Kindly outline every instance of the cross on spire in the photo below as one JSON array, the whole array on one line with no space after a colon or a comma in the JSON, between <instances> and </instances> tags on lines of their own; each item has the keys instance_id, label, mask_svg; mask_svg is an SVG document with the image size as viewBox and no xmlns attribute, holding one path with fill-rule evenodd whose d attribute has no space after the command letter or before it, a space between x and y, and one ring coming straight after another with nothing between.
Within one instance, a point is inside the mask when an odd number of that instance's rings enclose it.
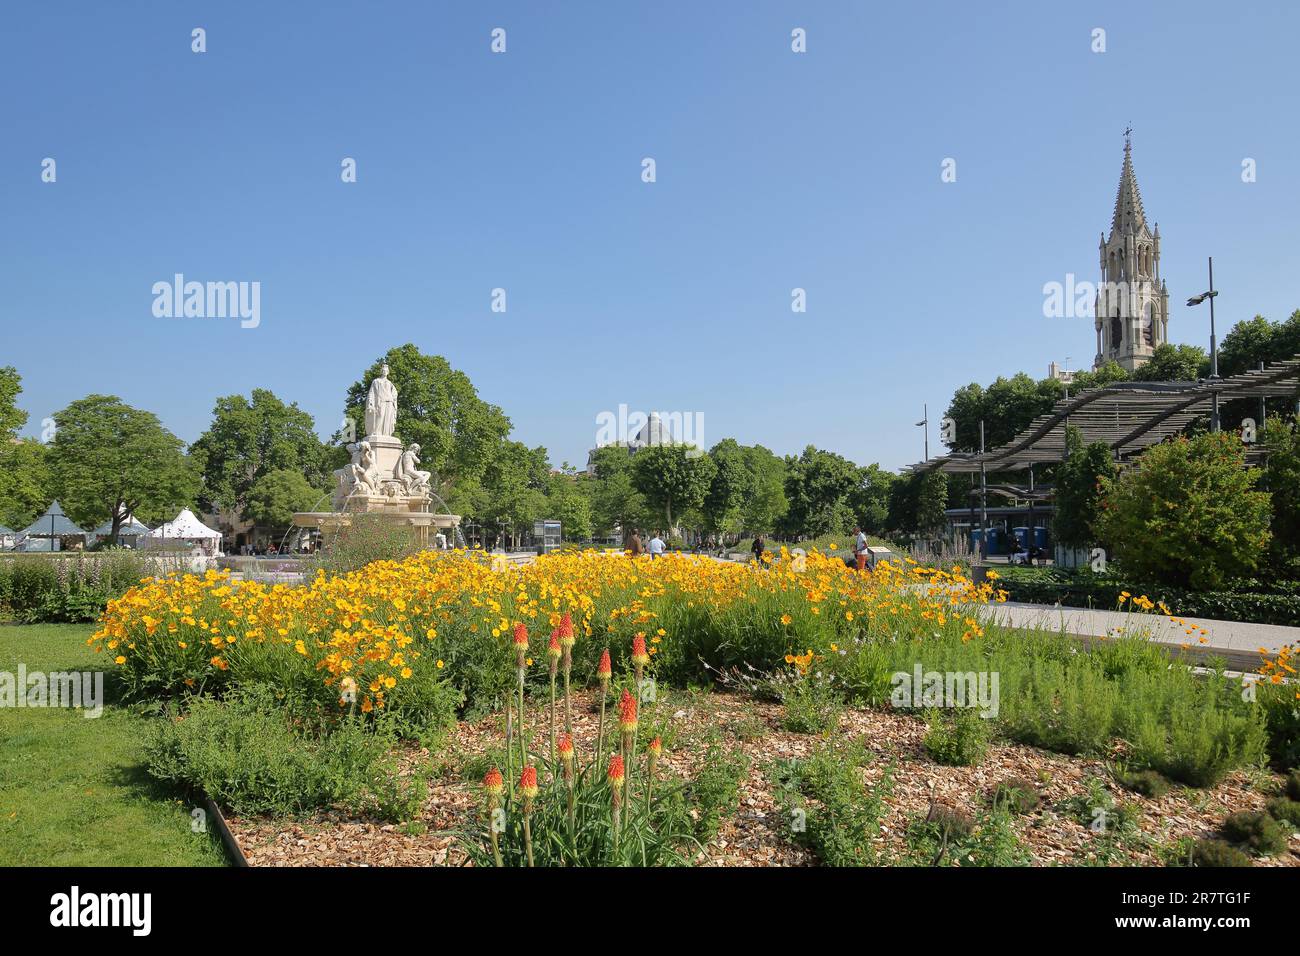
<instances>
[{"instance_id":1,"label":"cross on spire","mask_svg":"<svg viewBox=\"0 0 1300 956\"><path fill-rule=\"evenodd\" d=\"M1125 141L1125 149L1127 150L1131 148L1131 138L1132 128L1129 124L1124 131Z\"/></svg>"}]
</instances>

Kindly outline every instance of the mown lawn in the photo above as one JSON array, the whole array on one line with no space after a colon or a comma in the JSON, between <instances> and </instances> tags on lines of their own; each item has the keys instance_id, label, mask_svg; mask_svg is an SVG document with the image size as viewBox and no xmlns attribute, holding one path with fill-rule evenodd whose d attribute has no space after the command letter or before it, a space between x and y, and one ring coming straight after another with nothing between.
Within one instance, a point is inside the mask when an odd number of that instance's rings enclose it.
<instances>
[{"instance_id":1,"label":"mown lawn","mask_svg":"<svg viewBox=\"0 0 1300 956\"><path fill-rule=\"evenodd\" d=\"M143 744L153 717L137 709L115 705L113 681L106 679L105 694L109 702L100 717L88 720L80 710L0 707L0 865L7 866L219 866L228 863L214 828L195 834L191 828L191 806L182 795L158 786L148 775L143 764ZM84 646L92 628L87 625L0 626L0 670L15 674L21 662L29 672L105 670L105 658Z\"/></svg>"}]
</instances>

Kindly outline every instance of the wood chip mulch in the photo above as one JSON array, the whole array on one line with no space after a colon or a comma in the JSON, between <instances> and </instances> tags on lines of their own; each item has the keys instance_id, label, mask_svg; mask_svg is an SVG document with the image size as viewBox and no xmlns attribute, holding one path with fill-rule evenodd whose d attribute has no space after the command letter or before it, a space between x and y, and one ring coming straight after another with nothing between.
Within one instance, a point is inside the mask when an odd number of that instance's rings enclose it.
<instances>
[{"instance_id":1,"label":"wood chip mulch","mask_svg":"<svg viewBox=\"0 0 1300 956\"><path fill-rule=\"evenodd\" d=\"M1020 777L1036 782L1043 801L1037 811L1015 818L1016 833L1032 855L1032 865L1160 865L1158 846L1183 837L1213 836L1229 812L1263 809L1267 798L1279 790L1280 776L1260 770L1236 771L1213 789L1174 787L1161 799L1146 798L1126 791L1109 778L1105 761L1051 753L1023 745L996 743L978 767L948 767L933 762L922 747L927 725L918 717L890 711L850 709L841 717L839 736L859 740L876 756L866 770L866 783L875 784L891 765L893 778L877 848L883 860L902 860L906 855L906 828L936 802L976 813L988 806L988 795L999 781ZM473 723L459 722L446 747L435 754L412 744L399 755L405 772L428 775L428 796L417 819L405 824L378 822L331 811L303 820L228 817L230 827L251 866L454 866L467 864L456 835L476 825L481 796L477 780L460 778L465 762L501 744L503 718L497 714ZM706 736L720 731L728 747L744 751L752 763L732 811L695 863L704 866L817 866L811 852L792 841L770 771L775 761L806 756L822 743L819 738L780 730L781 706L739 694L663 692L655 707L679 731L676 745L663 753L661 773L688 777L698 768ZM1090 777L1102 778L1115 801L1140 807L1139 835L1119 841L1101 839L1060 804L1086 792ZM579 758L595 749L598 717L593 693L575 694L574 735ZM1300 836L1292 835L1289 853L1255 860L1257 866L1300 866ZM548 747L545 707L530 701L530 726L537 729L534 747Z\"/></svg>"}]
</instances>

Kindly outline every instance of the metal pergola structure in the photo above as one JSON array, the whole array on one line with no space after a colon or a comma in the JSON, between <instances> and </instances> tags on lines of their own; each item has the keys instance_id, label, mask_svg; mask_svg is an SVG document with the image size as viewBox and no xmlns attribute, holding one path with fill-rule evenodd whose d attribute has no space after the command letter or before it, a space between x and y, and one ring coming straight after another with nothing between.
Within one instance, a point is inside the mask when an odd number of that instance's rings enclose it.
<instances>
[{"instance_id":1,"label":"metal pergola structure","mask_svg":"<svg viewBox=\"0 0 1300 956\"><path fill-rule=\"evenodd\" d=\"M1006 444L984 452L955 452L914 464L911 472L981 473L1025 470L1037 463L1060 462L1065 454L1066 427L1075 426L1081 431L1084 443L1105 442L1119 460L1179 434L1196 419L1210 414L1216 394L1220 402L1237 399L1296 398L1300 393L1300 355L1259 369L1226 378L1184 382L1121 382L1083 392L1057 402L1050 412L1037 418Z\"/></svg>"},{"instance_id":2,"label":"metal pergola structure","mask_svg":"<svg viewBox=\"0 0 1300 956\"><path fill-rule=\"evenodd\" d=\"M1034 464L1059 463L1066 455L1066 429L1072 425L1080 430L1084 443L1104 442L1118 461L1179 434L1198 419L1216 411L1224 400L1255 399L1262 403L1270 397L1295 400L1300 414L1300 355L1238 375L1190 382L1121 382L1089 390L1057 402L1050 412L1038 417L1006 444L988 451L983 448L984 423L980 422L981 450L977 452L955 452L912 465L909 471L980 475L978 485L972 486L970 507L972 528L978 519L980 555L987 556L987 500L990 493L1028 501L1029 523L1034 524L1034 506L1052 500L1052 490L1034 487ZM988 473L1028 471L1028 484L1024 487L1008 484L988 485ZM1254 445L1247 449L1247 458L1257 458L1259 453Z\"/></svg>"}]
</instances>

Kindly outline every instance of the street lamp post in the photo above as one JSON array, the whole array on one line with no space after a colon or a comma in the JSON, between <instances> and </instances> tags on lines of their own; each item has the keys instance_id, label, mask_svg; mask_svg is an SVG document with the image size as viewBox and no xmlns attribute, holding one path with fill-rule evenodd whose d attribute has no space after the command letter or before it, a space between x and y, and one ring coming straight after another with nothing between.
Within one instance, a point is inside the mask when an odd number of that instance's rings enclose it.
<instances>
[{"instance_id":1,"label":"street lamp post","mask_svg":"<svg viewBox=\"0 0 1300 956\"><path fill-rule=\"evenodd\" d=\"M924 460L929 461L928 442L928 403L923 405L923 417L922 421L916 423L917 427L924 427Z\"/></svg>"},{"instance_id":2,"label":"street lamp post","mask_svg":"<svg viewBox=\"0 0 1300 956\"><path fill-rule=\"evenodd\" d=\"M1214 300L1217 296L1218 292L1214 289L1212 256L1208 260L1209 282L1209 291L1188 299L1186 304L1190 307L1198 305L1208 299L1210 303L1210 312L1211 328L1210 333L1211 363L1210 380L1212 384L1219 380L1218 365L1217 342L1215 323ZM1212 393L1211 427L1213 432L1220 432L1220 417L1218 392L1216 388Z\"/></svg>"}]
</instances>

